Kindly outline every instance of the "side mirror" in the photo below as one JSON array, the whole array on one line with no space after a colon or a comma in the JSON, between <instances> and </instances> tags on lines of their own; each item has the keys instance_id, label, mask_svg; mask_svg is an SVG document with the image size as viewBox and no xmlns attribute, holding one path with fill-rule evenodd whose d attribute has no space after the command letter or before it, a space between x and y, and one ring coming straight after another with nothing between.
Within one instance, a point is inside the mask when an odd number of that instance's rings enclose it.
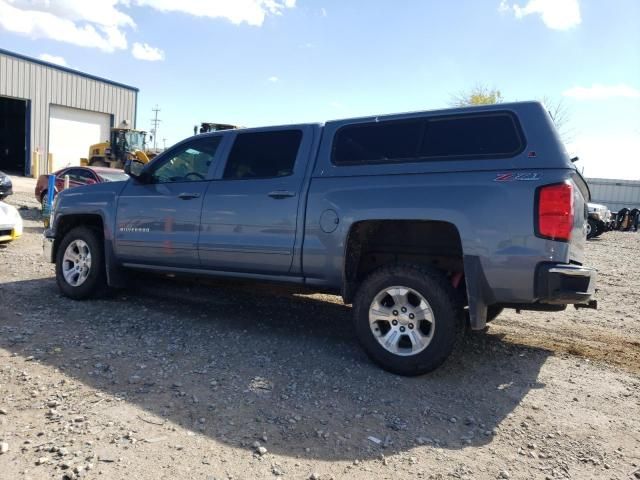
<instances>
[{"instance_id":1,"label":"side mirror","mask_svg":"<svg viewBox=\"0 0 640 480\"><path fill-rule=\"evenodd\" d=\"M124 167L124 172L133 178L140 180L142 176L143 170L145 165L143 163L136 160L127 160Z\"/></svg>"}]
</instances>

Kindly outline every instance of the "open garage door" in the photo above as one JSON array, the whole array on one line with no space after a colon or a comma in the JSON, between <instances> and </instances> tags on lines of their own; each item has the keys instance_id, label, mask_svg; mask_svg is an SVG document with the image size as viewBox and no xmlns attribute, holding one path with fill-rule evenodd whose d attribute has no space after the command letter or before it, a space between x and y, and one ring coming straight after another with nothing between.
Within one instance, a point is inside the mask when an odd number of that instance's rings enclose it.
<instances>
[{"instance_id":1,"label":"open garage door","mask_svg":"<svg viewBox=\"0 0 640 480\"><path fill-rule=\"evenodd\" d=\"M8 172L21 175L26 174L25 164L27 156L26 121L27 115L27 101L12 98L0 97L0 171Z\"/></svg>"},{"instance_id":2,"label":"open garage door","mask_svg":"<svg viewBox=\"0 0 640 480\"><path fill-rule=\"evenodd\" d=\"M52 156L53 160L52 171L69 166L80 165L80 158L86 158L88 154L90 145L101 142L108 141L110 137L111 118L110 114L77 109L55 105L51 105L50 110L49 133L49 147L48 151Z\"/></svg>"}]
</instances>

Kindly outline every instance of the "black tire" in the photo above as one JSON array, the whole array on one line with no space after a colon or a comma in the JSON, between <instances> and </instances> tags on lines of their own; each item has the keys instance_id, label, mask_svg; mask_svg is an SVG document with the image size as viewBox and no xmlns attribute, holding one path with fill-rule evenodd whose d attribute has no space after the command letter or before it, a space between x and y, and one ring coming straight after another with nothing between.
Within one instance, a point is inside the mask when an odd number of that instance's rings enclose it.
<instances>
[{"instance_id":1,"label":"black tire","mask_svg":"<svg viewBox=\"0 0 640 480\"><path fill-rule=\"evenodd\" d=\"M103 243L102 239L97 231L90 228L81 226L73 229L68 232L61 241L56 254L56 264L55 268L58 287L63 295L76 300L82 300L104 296L108 290L107 285ZM62 270L63 258L68 246L76 240L82 240L87 244L91 257L91 264L87 278L82 284L75 286L68 283L63 274Z\"/></svg>"},{"instance_id":2,"label":"black tire","mask_svg":"<svg viewBox=\"0 0 640 480\"><path fill-rule=\"evenodd\" d=\"M593 238L597 235L598 229L597 224L594 219L589 218L588 220L587 239L589 239Z\"/></svg>"},{"instance_id":3,"label":"black tire","mask_svg":"<svg viewBox=\"0 0 640 480\"><path fill-rule=\"evenodd\" d=\"M48 190L46 190L42 193L40 201L42 208L43 213L46 210L48 202Z\"/></svg>"},{"instance_id":4,"label":"black tire","mask_svg":"<svg viewBox=\"0 0 640 480\"><path fill-rule=\"evenodd\" d=\"M442 364L452 352L463 331L463 310L455 292L445 275L435 269L410 265L392 265L379 268L367 277L359 288L354 301L354 323L357 336L364 349L370 358L384 369L393 373L406 376L416 376L432 371ZM383 290L392 286L406 287L418 293L429 303L434 317L433 336L424 350L412 355L404 356L392 353L381 345L372 331L369 322L369 308L376 296Z\"/></svg>"},{"instance_id":5,"label":"black tire","mask_svg":"<svg viewBox=\"0 0 640 480\"><path fill-rule=\"evenodd\" d=\"M487 323L491 322L497 318L502 312L504 308L493 305L489 305L487 309L487 317L486 321Z\"/></svg>"}]
</instances>

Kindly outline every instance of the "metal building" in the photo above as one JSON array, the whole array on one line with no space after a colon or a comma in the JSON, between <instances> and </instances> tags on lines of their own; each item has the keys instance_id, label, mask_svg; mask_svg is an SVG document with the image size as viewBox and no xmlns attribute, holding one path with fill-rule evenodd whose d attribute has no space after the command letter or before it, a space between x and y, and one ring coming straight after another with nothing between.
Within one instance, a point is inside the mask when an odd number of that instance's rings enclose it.
<instances>
[{"instance_id":1,"label":"metal building","mask_svg":"<svg viewBox=\"0 0 640 480\"><path fill-rule=\"evenodd\" d=\"M611 179L589 178L587 181L591 194L591 202L602 204L606 205L611 211L617 211L623 208L640 208L640 181L632 180L619 180Z\"/></svg>"},{"instance_id":2,"label":"metal building","mask_svg":"<svg viewBox=\"0 0 640 480\"><path fill-rule=\"evenodd\" d=\"M33 175L50 172L69 165L79 165L81 157L87 157L89 145L110 139L110 127L121 125L124 120L135 128L138 89L133 87L0 49L0 170L18 174Z\"/></svg>"}]
</instances>

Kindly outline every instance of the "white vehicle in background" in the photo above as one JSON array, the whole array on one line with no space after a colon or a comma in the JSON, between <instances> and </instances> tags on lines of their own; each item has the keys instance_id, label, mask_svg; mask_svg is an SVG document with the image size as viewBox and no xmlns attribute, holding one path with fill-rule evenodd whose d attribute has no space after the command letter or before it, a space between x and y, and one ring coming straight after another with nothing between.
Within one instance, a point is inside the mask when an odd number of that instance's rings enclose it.
<instances>
[{"instance_id":1,"label":"white vehicle in background","mask_svg":"<svg viewBox=\"0 0 640 480\"><path fill-rule=\"evenodd\" d=\"M588 203L588 212L587 235L588 239L596 237L600 235L604 232L610 230L611 212L606 205L592 203Z\"/></svg>"},{"instance_id":2,"label":"white vehicle in background","mask_svg":"<svg viewBox=\"0 0 640 480\"><path fill-rule=\"evenodd\" d=\"M23 221L17 209L11 205L0 201L0 243L8 242L16 239L22 235L23 231Z\"/></svg>"}]
</instances>

